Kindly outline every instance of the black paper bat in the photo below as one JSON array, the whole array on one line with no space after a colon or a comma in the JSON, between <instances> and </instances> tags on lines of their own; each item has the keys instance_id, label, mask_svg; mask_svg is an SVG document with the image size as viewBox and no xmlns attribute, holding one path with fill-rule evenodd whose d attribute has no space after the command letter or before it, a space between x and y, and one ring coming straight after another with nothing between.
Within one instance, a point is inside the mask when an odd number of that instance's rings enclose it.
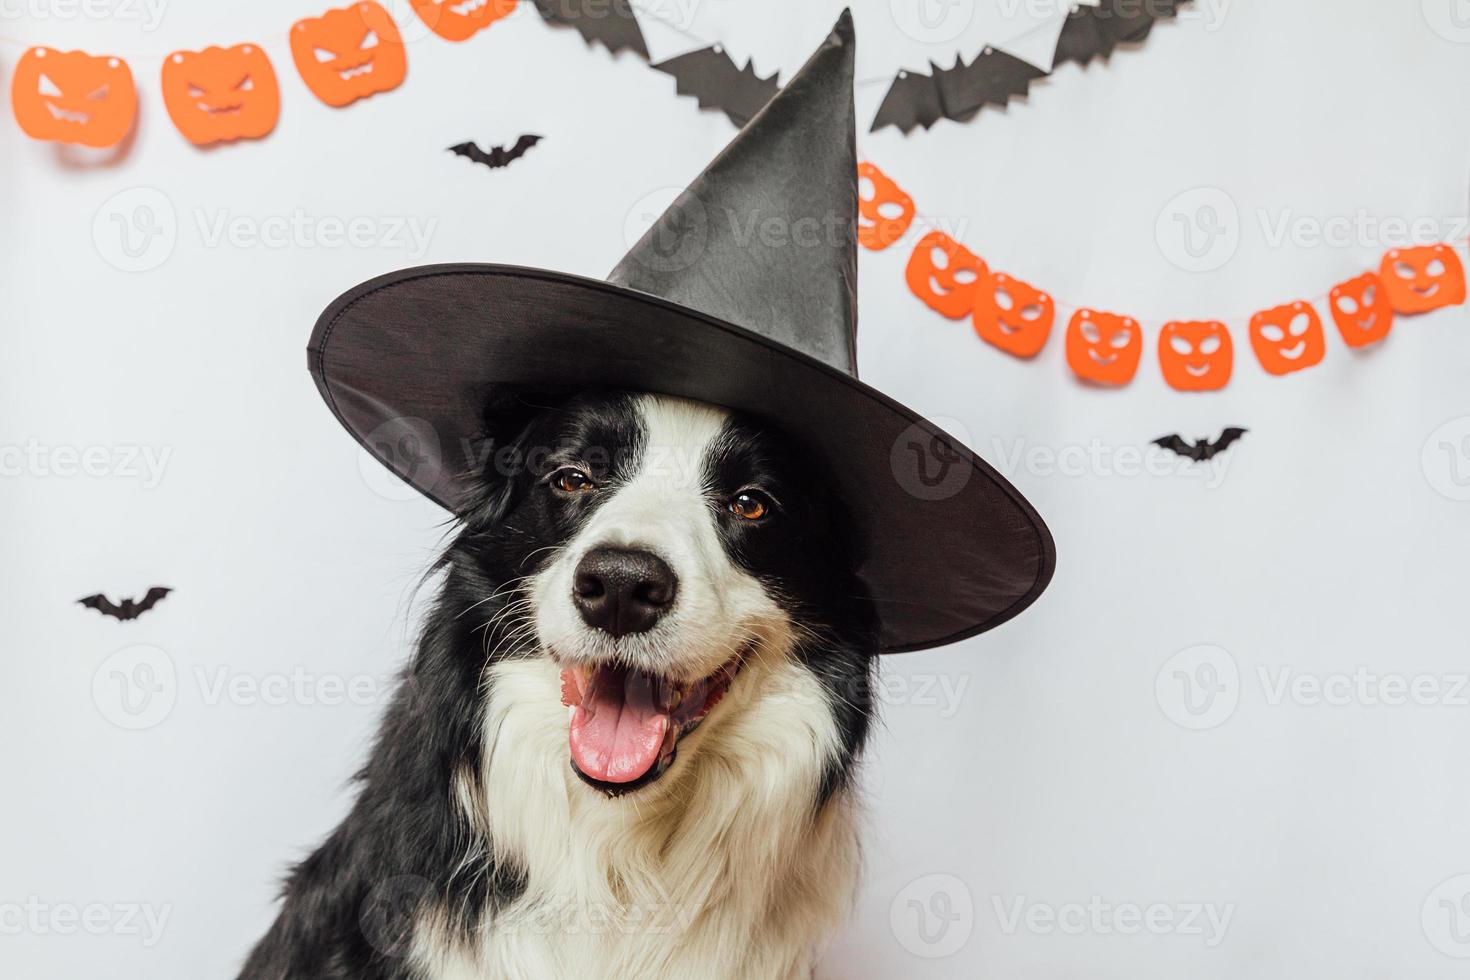
<instances>
[{"instance_id":1,"label":"black paper bat","mask_svg":"<svg viewBox=\"0 0 1470 980\"><path fill-rule=\"evenodd\" d=\"M625 49L634 51L646 60L649 56L644 37L628 0L534 0L538 11L546 22L575 28L589 45L595 42L601 43L613 54Z\"/></svg>"},{"instance_id":2,"label":"black paper bat","mask_svg":"<svg viewBox=\"0 0 1470 980\"><path fill-rule=\"evenodd\" d=\"M528 134L519 137L515 144L509 148L498 146L492 147L488 152L483 150L474 142L466 142L449 147L449 151L493 169L503 168L526 153L529 148L541 141L542 137L538 135Z\"/></svg>"},{"instance_id":3,"label":"black paper bat","mask_svg":"<svg viewBox=\"0 0 1470 980\"><path fill-rule=\"evenodd\" d=\"M954 67L943 69L931 62L932 74L902 71L896 76L882 102L871 126L872 132L892 124L906 134L917 126L928 128L941 117L961 122L970 119L986 104L1006 105L1012 96L1025 96L1032 81L1048 74L1039 68L1000 50L987 47L968 65L957 57Z\"/></svg>"},{"instance_id":4,"label":"black paper bat","mask_svg":"<svg viewBox=\"0 0 1470 980\"><path fill-rule=\"evenodd\" d=\"M1153 440L1153 444L1197 462L1210 460L1227 449L1248 431L1243 428L1231 427L1223 430L1219 438L1212 442L1203 438L1193 443L1175 434Z\"/></svg>"},{"instance_id":5,"label":"black paper bat","mask_svg":"<svg viewBox=\"0 0 1470 980\"><path fill-rule=\"evenodd\" d=\"M750 60L740 69L719 44L684 54L652 66L675 77L677 94L696 97L701 108L718 108L738 127L742 126L779 91L776 73L767 78L758 77Z\"/></svg>"},{"instance_id":6,"label":"black paper bat","mask_svg":"<svg viewBox=\"0 0 1470 980\"><path fill-rule=\"evenodd\" d=\"M1177 15L1177 7L1189 0L1152 0L1142 3L1137 0L1102 0L1101 5L1077 7L1070 14L1059 37L1054 58L1054 65L1073 60L1085 66L1095 57L1107 58L1118 44L1141 42L1146 39L1157 20L1171 18Z\"/></svg>"},{"instance_id":7,"label":"black paper bat","mask_svg":"<svg viewBox=\"0 0 1470 980\"><path fill-rule=\"evenodd\" d=\"M151 587L140 601L130 598L124 599L115 604L101 593L78 599L79 604L95 609L104 615L113 617L121 621L132 620L149 611L173 589L165 587Z\"/></svg>"}]
</instances>

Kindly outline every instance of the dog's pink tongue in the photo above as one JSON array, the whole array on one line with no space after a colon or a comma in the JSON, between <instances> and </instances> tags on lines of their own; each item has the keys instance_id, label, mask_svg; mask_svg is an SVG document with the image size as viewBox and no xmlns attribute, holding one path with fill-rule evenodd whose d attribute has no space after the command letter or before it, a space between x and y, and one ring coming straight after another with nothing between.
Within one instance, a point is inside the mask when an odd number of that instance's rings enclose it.
<instances>
[{"instance_id":1,"label":"dog's pink tongue","mask_svg":"<svg viewBox=\"0 0 1470 980\"><path fill-rule=\"evenodd\" d=\"M602 668L584 677L576 678L582 699L574 706L570 724L569 741L571 757L582 773L594 779L614 783L630 782L644 776L656 763L670 722L669 715L659 710L655 702L652 676L641 672Z\"/></svg>"}]
</instances>

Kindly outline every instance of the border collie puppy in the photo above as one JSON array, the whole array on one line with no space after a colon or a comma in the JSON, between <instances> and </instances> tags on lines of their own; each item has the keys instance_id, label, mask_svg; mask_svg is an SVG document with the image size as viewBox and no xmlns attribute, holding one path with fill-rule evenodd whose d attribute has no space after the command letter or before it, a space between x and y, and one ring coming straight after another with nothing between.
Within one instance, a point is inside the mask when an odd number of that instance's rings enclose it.
<instances>
[{"instance_id":1,"label":"border collie puppy","mask_svg":"<svg viewBox=\"0 0 1470 980\"><path fill-rule=\"evenodd\" d=\"M486 414L493 451L472 507L439 563L444 582L365 769L357 802L345 820L290 877L279 918L249 958L242 980L470 980L474 978L808 978L825 940L846 915L857 886L859 854L853 771L874 710L870 682L878 646L876 614L856 576L852 526L812 456L750 420L701 403L647 394L587 393L553 403L518 397Z\"/></svg>"}]
</instances>

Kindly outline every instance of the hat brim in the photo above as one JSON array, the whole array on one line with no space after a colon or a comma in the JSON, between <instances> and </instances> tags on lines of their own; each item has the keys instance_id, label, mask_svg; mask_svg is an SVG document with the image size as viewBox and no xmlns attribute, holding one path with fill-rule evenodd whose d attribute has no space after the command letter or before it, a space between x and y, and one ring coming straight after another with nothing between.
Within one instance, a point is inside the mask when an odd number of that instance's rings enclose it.
<instances>
[{"instance_id":1,"label":"hat brim","mask_svg":"<svg viewBox=\"0 0 1470 980\"><path fill-rule=\"evenodd\" d=\"M455 513L466 503L483 437L482 414L499 385L629 389L686 397L745 412L784 431L821 456L866 540L866 557L858 571L879 611L883 652L901 652L943 645L986 631L1017 615L1041 595L1056 563L1052 536L1035 510L1010 483L954 437L857 379L748 330L635 290L563 273L491 264L450 264L406 269L367 281L339 297L320 315L308 348L310 370L327 405L365 450L418 490Z\"/></svg>"}]
</instances>

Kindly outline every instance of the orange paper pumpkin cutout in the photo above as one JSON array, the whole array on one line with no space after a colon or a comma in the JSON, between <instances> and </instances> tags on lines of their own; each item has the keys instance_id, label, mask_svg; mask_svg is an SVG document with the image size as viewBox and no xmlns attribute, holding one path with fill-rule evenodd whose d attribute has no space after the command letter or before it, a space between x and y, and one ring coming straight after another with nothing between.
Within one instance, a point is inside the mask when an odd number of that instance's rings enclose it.
<instances>
[{"instance_id":1,"label":"orange paper pumpkin cutout","mask_svg":"<svg viewBox=\"0 0 1470 980\"><path fill-rule=\"evenodd\" d=\"M858 163L858 177L869 181L873 187L873 195L870 199L859 193L859 217L857 233L859 242L869 250L882 250L901 238L913 220L915 209L912 199L878 168L868 163Z\"/></svg>"},{"instance_id":2,"label":"orange paper pumpkin cutout","mask_svg":"<svg viewBox=\"0 0 1470 980\"><path fill-rule=\"evenodd\" d=\"M1428 246L1390 250L1381 261L1379 276L1392 309L1400 314L1414 314L1463 303L1466 298L1466 280L1463 266L1454 249L1444 243Z\"/></svg>"},{"instance_id":3,"label":"orange paper pumpkin cutout","mask_svg":"<svg viewBox=\"0 0 1470 980\"><path fill-rule=\"evenodd\" d=\"M412 0L413 9L423 23L438 36L450 41L463 41L516 10L518 0L479 0L478 6L473 0L466 2L459 0Z\"/></svg>"},{"instance_id":4,"label":"orange paper pumpkin cutout","mask_svg":"<svg viewBox=\"0 0 1470 980\"><path fill-rule=\"evenodd\" d=\"M1137 321L1129 317L1081 308L1071 317L1066 336L1066 353L1069 366L1082 379L1106 385L1123 385L1131 381L1137 370L1143 346L1142 331Z\"/></svg>"},{"instance_id":5,"label":"orange paper pumpkin cutout","mask_svg":"<svg viewBox=\"0 0 1470 980\"><path fill-rule=\"evenodd\" d=\"M1250 320L1249 333L1252 347L1263 368L1270 374L1282 375L1307 368L1320 362L1325 352L1324 332L1320 318L1311 304L1299 301L1256 313Z\"/></svg>"},{"instance_id":6,"label":"orange paper pumpkin cutout","mask_svg":"<svg viewBox=\"0 0 1470 980\"><path fill-rule=\"evenodd\" d=\"M986 263L943 232L935 231L925 236L915 248L906 267L905 278L910 290L932 309L951 319L959 319L972 314L975 291L988 274Z\"/></svg>"},{"instance_id":7,"label":"orange paper pumpkin cutout","mask_svg":"<svg viewBox=\"0 0 1470 980\"><path fill-rule=\"evenodd\" d=\"M131 131L137 112L137 93L128 64L118 57L90 55L81 51L62 52L42 46L28 49L17 62L11 85L12 108L22 130L33 139L79 144L96 148L109 147L119 142Z\"/></svg>"},{"instance_id":8,"label":"orange paper pumpkin cutout","mask_svg":"<svg viewBox=\"0 0 1470 980\"><path fill-rule=\"evenodd\" d=\"M1330 313L1344 340L1351 347L1359 347L1381 340L1388 334L1393 322L1394 314L1387 295L1377 274L1369 272L1334 286L1329 295Z\"/></svg>"},{"instance_id":9,"label":"orange paper pumpkin cutout","mask_svg":"<svg viewBox=\"0 0 1470 980\"><path fill-rule=\"evenodd\" d=\"M1233 341L1225 324L1215 321L1174 321L1164 324L1159 334L1158 353L1162 374L1169 385L1178 391L1208 391L1222 389L1229 382L1233 369Z\"/></svg>"},{"instance_id":10,"label":"orange paper pumpkin cutout","mask_svg":"<svg viewBox=\"0 0 1470 980\"><path fill-rule=\"evenodd\" d=\"M982 339L1004 351L1019 357L1032 357L1040 351L1047 341L1055 316L1054 302L1048 294L1003 273L997 273L982 282L976 290L972 322L977 333Z\"/></svg>"},{"instance_id":11,"label":"orange paper pumpkin cutout","mask_svg":"<svg viewBox=\"0 0 1470 980\"><path fill-rule=\"evenodd\" d=\"M301 19L292 26L290 37L293 59L303 80L316 96L330 106L341 107L361 98L393 89L403 82L406 72L406 53L399 31L388 12L378 3L366 0L349 7L330 9L318 17Z\"/></svg>"},{"instance_id":12,"label":"orange paper pumpkin cutout","mask_svg":"<svg viewBox=\"0 0 1470 980\"><path fill-rule=\"evenodd\" d=\"M271 132L279 116L280 96L277 77L265 52L256 45L244 44L228 48L209 47L201 51L177 51L164 60L161 76L161 87L166 108L176 127L191 142L198 145L237 139L260 138Z\"/></svg>"}]
</instances>

